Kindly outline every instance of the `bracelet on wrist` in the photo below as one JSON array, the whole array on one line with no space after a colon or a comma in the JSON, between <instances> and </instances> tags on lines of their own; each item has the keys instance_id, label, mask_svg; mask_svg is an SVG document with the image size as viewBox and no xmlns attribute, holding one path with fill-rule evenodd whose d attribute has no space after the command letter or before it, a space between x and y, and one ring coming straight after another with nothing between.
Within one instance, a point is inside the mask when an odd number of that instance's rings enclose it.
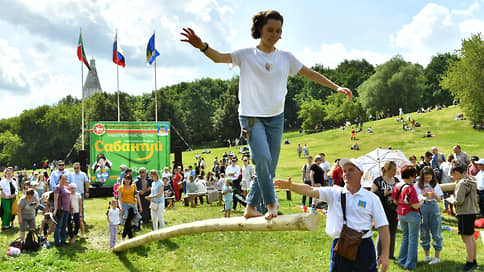
<instances>
[{"instance_id":1,"label":"bracelet on wrist","mask_svg":"<svg viewBox=\"0 0 484 272\"><path fill-rule=\"evenodd\" d=\"M205 42L204 45L205 43L205 48L204 49L200 49L201 52L203 52L207 51L209 47L208 43Z\"/></svg>"}]
</instances>

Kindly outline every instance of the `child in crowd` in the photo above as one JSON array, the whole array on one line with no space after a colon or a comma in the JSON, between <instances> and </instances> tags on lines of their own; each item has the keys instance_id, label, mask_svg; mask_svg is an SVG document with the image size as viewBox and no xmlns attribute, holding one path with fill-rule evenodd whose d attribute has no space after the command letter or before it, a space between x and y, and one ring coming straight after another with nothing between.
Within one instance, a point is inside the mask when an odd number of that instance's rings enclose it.
<instances>
[{"instance_id":1,"label":"child in crowd","mask_svg":"<svg viewBox=\"0 0 484 272\"><path fill-rule=\"evenodd\" d=\"M453 181L457 183L455 189L455 198L451 197L447 200L451 203L455 205L458 223L458 231L465 245L466 255L466 264L463 266L462 271L470 271L479 269L476 261L477 245L474 236L474 222L476 218L476 215L479 211L478 206L477 185L466 173L466 166L458 162L451 167L451 173Z\"/></svg>"},{"instance_id":2,"label":"child in crowd","mask_svg":"<svg viewBox=\"0 0 484 272\"><path fill-rule=\"evenodd\" d=\"M81 201L82 201L80 193L77 193L76 190L77 187L75 183L71 183L68 188L69 188L71 194L70 197L71 205L70 218L68 222L68 233L71 240L70 241L71 244L74 244L80 228L80 226L82 223L80 219L80 214L82 214L82 205ZM84 233L82 233L83 238L84 237ZM83 227L82 230L84 229Z\"/></svg>"},{"instance_id":3,"label":"child in crowd","mask_svg":"<svg viewBox=\"0 0 484 272\"><path fill-rule=\"evenodd\" d=\"M219 191L219 199L217 203L218 206L221 206L222 204L222 193L221 193L226 181L224 173L220 173L220 178L216 186L217 191Z\"/></svg>"},{"instance_id":4,"label":"child in crowd","mask_svg":"<svg viewBox=\"0 0 484 272\"><path fill-rule=\"evenodd\" d=\"M424 200L424 205L419 209L423 220L421 227L421 245L425 252L424 262L431 264L436 264L440 262L440 252L443 247L441 229L442 231L442 221L440 211L438 204L441 200L443 193L439 185L435 174L431 166L425 166L421 171L419 180L414 186L418 196L419 201ZM430 254L431 239L430 234L432 234L433 242L432 244L435 251L435 256L432 258Z\"/></svg>"},{"instance_id":5,"label":"child in crowd","mask_svg":"<svg viewBox=\"0 0 484 272\"><path fill-rule=\"evenodd\" d=\"M222 192L224 203L224 217L230 217L230 211L231 213L233 194L231 184L231 180L229 179L227 179L225 184L223 187Z\"/></svg>"},{"instance_id":6,"label":"child in crowd","mask_svg":"<svg viewBox=\"0 0 484 272\"><path fill-rule=\"evenodd\" d=\"M47 211L49 210L45 209L44 208L44 213L42 218L40 230L40 235L43 235L44 240L47 241L48 238L48 237L54 230L57 223L53 214L54 213L48 212ZM48 242L47 243L46 241L47 245L49 245Z\"/></svg>"},{"instance_id":7,"label":"child in crowd","mask_svg":"<svg viewBox=\"0 0 484 272\"><path fill-rule=\"evenodd\" d=\"M107 212L107 219L109 223L110 239L110 246L111 248L115 246L116 242L116 237L120 220L120 211L118 207L118 201L114 199L110 201L110 207Z\"/></svg>"}]
</instances>

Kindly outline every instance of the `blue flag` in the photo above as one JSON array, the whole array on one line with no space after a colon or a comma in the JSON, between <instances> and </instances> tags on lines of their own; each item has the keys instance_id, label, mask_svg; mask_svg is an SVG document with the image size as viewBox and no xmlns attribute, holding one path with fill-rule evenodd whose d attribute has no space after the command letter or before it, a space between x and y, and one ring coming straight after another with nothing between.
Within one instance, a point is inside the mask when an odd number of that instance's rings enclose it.
<instances>
[{"instance_id":1,"label":"blue flag","mask_svg":"<svg viewBox=\"0 0 484 272\"><path fill-rule=\"evenodd\" d=\"M150 39L147 45L146 54L146 63L150 64L150 66L158 55L159 57L159 53L155 48L155 34L153 34Z\"/></svg>"}]
</instances>

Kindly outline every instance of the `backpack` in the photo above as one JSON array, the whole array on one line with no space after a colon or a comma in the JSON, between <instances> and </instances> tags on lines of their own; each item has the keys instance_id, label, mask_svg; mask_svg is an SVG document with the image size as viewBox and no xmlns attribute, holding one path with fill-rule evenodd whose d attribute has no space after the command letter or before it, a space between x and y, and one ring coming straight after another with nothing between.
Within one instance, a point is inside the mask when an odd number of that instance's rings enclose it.
<instances>
[{"instance_id":1,"label":"backpack","mask_svg":"<svg viewBox=\"0 0 484 272\"><path fill-rule=\"evenodd\" d=\"M41 245L39 236L35 230L30 230L27 235L25 241L23 245L23 250L32 251L36 251L39 249Z\"/></svg>"}]
</instances>

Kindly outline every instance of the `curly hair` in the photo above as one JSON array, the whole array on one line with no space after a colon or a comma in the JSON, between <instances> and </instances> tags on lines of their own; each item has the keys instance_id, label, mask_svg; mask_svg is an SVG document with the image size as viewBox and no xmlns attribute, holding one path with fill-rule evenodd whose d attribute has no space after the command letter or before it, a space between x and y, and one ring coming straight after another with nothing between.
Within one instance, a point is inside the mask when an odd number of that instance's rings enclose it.
<instances>
[{"instance_id":1,"label":"curly hair","mask_svg":"<svg viewBox=\"0 0 484 272\"><path fill-rule=\"evenodd\" d=\"M252 17L253 24L251 30L253 39L257 39L261 37L261 31L263 27L267 22L270 19L274 19L280 21L281 21L281 26L283 22L283 18L282 16L278 11L272 10L265 10L267 11L263 11L259 12Z\"/></svg>"}]
</instances>

